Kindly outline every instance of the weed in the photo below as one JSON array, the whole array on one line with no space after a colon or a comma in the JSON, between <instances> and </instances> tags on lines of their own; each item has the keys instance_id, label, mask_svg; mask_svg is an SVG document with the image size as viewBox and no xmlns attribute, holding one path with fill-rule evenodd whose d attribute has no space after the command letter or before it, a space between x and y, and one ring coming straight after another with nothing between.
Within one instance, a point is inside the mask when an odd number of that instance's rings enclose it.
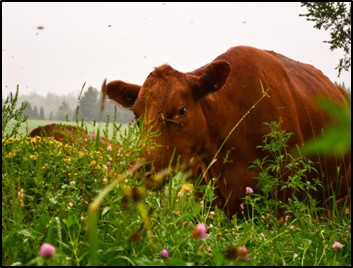
<instances>
[{"instance_id":1,"label":"weed","mask_svg":"<svg viewBox=\"0 0 353 268\"><path fill-rule=\"evenodd\" d=\"M212 180L201 188L202 200L195 197L195 187L188 182L189 173L178 169L169 169L159 177L167 181L158 191L149 190L143 182L145 177L143 170L134 172L139 163L146 140L141 139L140 131L136 124L132 124L124 130L117 128L112 142L119 144L120 149L116 151L99 146L90 139L86 148L76 148L49 138L38 138L20 137L16 130L2 139L2 265L64 265L125 265L270 265L351 265L351 229L350 212L336 215L326 220L317 217L318 208L310 193L321 186L315 181L306 182L307 174L317 174L311 162L303 157L293 157L287 151L286 143L291 136L280 129L279 123L271 122L269 134L264 137L264 144L258 148L268 151L268 157L254 161L253 167L260 170L259 180L264 193L249 190L243 203L250 208L250 215L244 213L244 217L229 219L222 210L212 206L215 185ZM21 109L15 110L15 97L8 101L7 118L21 124L26 122L21 116ZM286 203L279 202L283 190L289 191L292 202ZM282 208L287 216L283 222L279 221L274 211ZM300 202L296 198L297 191L308 194L307 198ZM47 254L41 256L41 247L48 244L52 246ZM282 182L283 175L291 178ZM9 128L9 124L5 124L3 131ZM105 128L101 133L107 133Z\"/></svg>"}]
</instances>

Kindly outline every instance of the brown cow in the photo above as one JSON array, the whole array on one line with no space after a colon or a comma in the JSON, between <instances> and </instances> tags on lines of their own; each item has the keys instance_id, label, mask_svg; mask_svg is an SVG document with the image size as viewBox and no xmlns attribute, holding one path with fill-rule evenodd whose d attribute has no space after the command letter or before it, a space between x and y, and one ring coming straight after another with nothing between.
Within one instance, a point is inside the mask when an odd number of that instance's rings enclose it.
<instances>
[{"instance_id":1,"label":"brown cow","mask_svg":"<svg viewBox=\"0 0 353 268\"><path fill-rule=\"evenodd\" d=\"M77 146L86 145L88 142L88 138L89 136L92 140L96 140L96 134L93 132L89 132L84 129L77 126L68 125L62 124L58 124L52 123L54 124L48 124L44 126L40 126L32 130L29 134L30 137L40 136L43 137L54 137L54 139L61 142L65 142L69 143L73 146ZM110 141L107 141L104 137L100 137L100 145L110 144Z\"/></svg>"},{"instance_id":2,"label":"brown cow","mask_svg":"<svg viewBox=\"0 0 353 268\"><path fill-rule=\"evenodd\" d=\"M159 131L160 135L152 139L160 146L147 148L144 155L153 165L155 170L160 170L166 167L173 155L183 163L188 163L192 159L202 171L209 165L220 147L224 143L214 162L210 167L206 179L217 178L216 191L220 204L230 216L240 212L240 206L247 186L252 187L255 191L260 192L255 179L259 172L249 168L250 163L256 159L264 157L264 152L255 147L262 144L263 137L269 130L265 123L281 120L283 129L294 134L290 141L290 147L303 144L306 140L319 135L330 119L315 103L314 99L319 95L325 96L336 102L347 104L348 98L344 91L331 82L323 73L310 65L298 62L272 51L261 50L246 46L232 47L209 64L188 73L179 72L168 65L162 65L151 72L142 86L118 81L111 81L105 86L105 91L109 98L127 108L131 108L137 118L144 117L143 133L152 128ZM350 187L350 177L343 180L345 168L350 165L350 153L343 159L325 162L315 160L317 169L326 173L325 177L329 178L325 183L326 193L321 192L317 198L322 200L336 192L339 198L346 195ZM225 140L232 129L250 109L251 111L244 119L226 141ZM254 108L255 103L263 96L260 83L268 90L268 97L263 98ZM332 189L335 182L339 183L341 192ZM337 166L343 171L337 179Z\"/></svg>"}]
</instances>

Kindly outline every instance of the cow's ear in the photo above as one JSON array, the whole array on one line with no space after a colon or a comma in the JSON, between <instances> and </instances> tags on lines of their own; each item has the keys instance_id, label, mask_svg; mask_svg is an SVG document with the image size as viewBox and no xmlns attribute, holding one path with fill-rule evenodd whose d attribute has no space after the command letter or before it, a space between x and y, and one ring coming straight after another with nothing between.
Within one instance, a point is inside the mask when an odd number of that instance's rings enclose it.
<instances>
[{"instance_id":1,"label":"cow's ear","mask_svg":"<svg viewBox=\"0 0 353 268\"><path fill-rule=\"evenodd\" d=\"M105 87L105 94L111 99L124 107L129 108L131 108L135 102L139 93L141 86L133 84L130 84L119 80L115 80L108 83Z\"/></svg>"},{"instance_id":2,"label":"cow's ear","mask_svg":"<svg viewBox=\"0 0 353 268\"><path fill-rule=\"evenodd\" d=\"M196 88L194 90L194 97L196 100L200 99L210 93L217 91L222 88L226 81L230 73L230 64L225 61L215 61L207 66L203 73L198 79Z\"/></svg>"}]
</instances>

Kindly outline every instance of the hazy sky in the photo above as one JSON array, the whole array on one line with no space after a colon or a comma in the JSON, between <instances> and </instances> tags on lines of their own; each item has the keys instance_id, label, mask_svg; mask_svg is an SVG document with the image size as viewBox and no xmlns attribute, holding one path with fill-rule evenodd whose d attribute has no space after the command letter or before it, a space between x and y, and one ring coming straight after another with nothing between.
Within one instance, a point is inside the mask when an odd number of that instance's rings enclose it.
<instances>
[{"instance_id":1,"label":"hazy sky","mask_svg":"<svg viewBox=\"0 0 353 268\"><path fill-rule=\"evenodd\" d=\"M59 94L78 93L85 81L86 87L93 86L99 90L104 79L113 80L118 79L141 85L153 68L165 63L180 71L187 72L205 65L232 46L247 45L278 52L296 60L314 65L332 80L350 85L351 81L350 72L344 72L339 79L335 68L343 52L339 51L333 52L329 50L329 45L322 42L330 39L328 31L313 29L314 24L299 15L307 12L305 8L300 7L300 3L10 3L2 3L2 88L3 96L16 89L16 85L20 84L20 94L28 94L34 92L44 96L49 92Z\"/></svg>"}]
</instances>

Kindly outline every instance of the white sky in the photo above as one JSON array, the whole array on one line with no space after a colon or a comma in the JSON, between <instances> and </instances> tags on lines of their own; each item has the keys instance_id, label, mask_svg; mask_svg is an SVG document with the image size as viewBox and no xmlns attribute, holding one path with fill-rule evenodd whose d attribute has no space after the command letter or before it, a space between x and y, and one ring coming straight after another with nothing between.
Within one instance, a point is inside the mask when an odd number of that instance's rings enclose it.
<instances>
[{"instance_id":1,"label":"white sky","mask_svg":"<svg viewBox=\"0 0 353 268\"><path fill-rule=\"evenodd\" d=\"M20 94L28 94L34 92L44 96L49 92L60 94L78 93L85 81L86 87L93 86L99 90L104 79L112 80L119 79L131 83L142 84L153 68L165 63L180 71L191 71L208 63L232 46L247 45L275 51L297 60L314 65L333 81L345 82L346 86L350 86L351 80L350 72L344 72L339 79L335 68L343 52L329 50L329 45L321 41L330 39L328 31L313 29L314 24L299 15L307 12L305 8L300 7L300 3L67 3L8 3L2 3L2 90L3 96L16 89L16 85L20 84ZM43 31L36 28L42 25Z\"/></svg>"}]
</instances>

